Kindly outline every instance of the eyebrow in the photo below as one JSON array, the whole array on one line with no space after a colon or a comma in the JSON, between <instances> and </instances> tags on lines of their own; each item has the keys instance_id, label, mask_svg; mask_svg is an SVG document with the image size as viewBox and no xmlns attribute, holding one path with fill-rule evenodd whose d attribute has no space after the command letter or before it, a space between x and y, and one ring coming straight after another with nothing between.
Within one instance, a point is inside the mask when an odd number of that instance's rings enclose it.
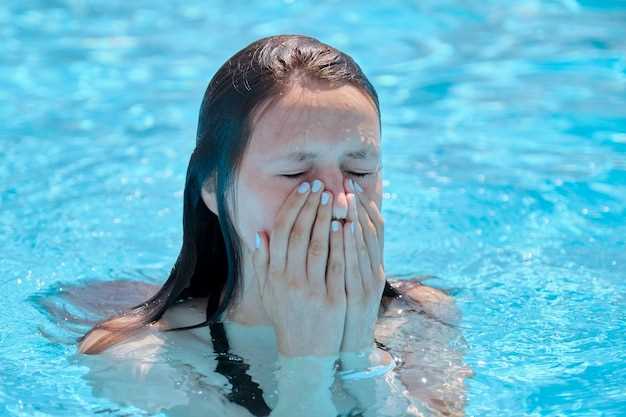
<instances>
[{"instance_id":1,"label":"eyebrow","mask_svg":"<svg viewBox=\"0 0 626 417\"><path fill-rule=\"evenodd\" d=\"M296 151L282 156L278 159L285 159L291 161L300 162L312 160L317 158L318 154L313 152L308 152ZM361 159L359 160L367 159L371 157L377 157L379 152L374 150L368 149L360 149L362 150L346 152L344 155L349 158L354 159Z\"/></svg>"}]
</instances>

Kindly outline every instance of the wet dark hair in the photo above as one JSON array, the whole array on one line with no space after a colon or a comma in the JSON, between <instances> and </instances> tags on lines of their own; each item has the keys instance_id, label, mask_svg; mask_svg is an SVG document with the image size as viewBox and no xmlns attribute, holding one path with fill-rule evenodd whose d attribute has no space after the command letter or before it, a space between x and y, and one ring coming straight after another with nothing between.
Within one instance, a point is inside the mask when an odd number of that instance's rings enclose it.
<instances>
[{"instance_id":1,"label":"wet dark hair","mask_svg":"<svg viewBox=\"0 0 626 417\"><path fill-rule=\"evenodd\" d=\"M279 35L261 38L242 49L224 63L209 82L200 107L196 141L187 169L184 193L182 248L167 280L156 294L143 303L130 308L126 311L99 322L78 340L81 353L98 353L123 340L134 331L159 320L166 310L174 304L193 297L208 297L205 321L198 324L166 330L182 330L206 326L217 320L233 300L238 298L241 252L239 240L228 211L229 206L235 211L236 201L227 206L228 192L236 181L239 165L250 138L252 119L262 104L271 104L294 85L306 82L321 82L332 86L351 85L363 92L375 105L380 127L380 111L377 93L360 68L348 55L311 37L299 35ZM201 190L204 185L216 194L218 216L208 209L201 197ZM386 281L383 295L396 297L401 294Z\"/></svg>"}]
</instances>

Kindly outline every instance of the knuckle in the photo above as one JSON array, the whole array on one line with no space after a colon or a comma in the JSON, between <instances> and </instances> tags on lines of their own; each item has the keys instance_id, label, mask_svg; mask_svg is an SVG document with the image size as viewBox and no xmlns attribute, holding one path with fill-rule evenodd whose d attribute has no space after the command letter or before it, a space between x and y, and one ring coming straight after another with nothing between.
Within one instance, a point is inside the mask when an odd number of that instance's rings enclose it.
<instances>
[{"instance_id":1,"label":"knuckle","mask_svg":"<svg viewBox=\"0 0 626 417\"><path fill-rule=\"evenodd\" d=\"M343 273L344 269L344 264L341 262L337 260L331 260L331 261L329 265L329 273L333 275L340 275Z\"/></svg>"},{"instance_id":2,"label":"knuckle","mask_svg":"<svg viewBox=\"0 0 626 417\"><path fill-rule=\"evenodd\" d=\"M327 310L331 310L339 311L344 310L347 304L345 293L338 294L330 294L326 299L325 306Z\"/></svg>"},{"instance_id":3,"label":"knuckle","mask_svg":"<svg viewBox=\"0 0 626 417\"><path fill-rule=\"evenodd\" d=\"M323 255L324 251L324 246L322 242L318 239L312 239L310 243L309 250L310 255L317 257Z\"/></svg>"},{"instance_id":4,"label":"knuckle","mask_svg":"<svg viewBox=\"0 0 626 417\"><path fill-rule=\"evenodd\" d=\"M303 238L304 234L304 227L299 223L295 223L297 224L294 224L290 233L290 239L293 240L300 240Z\"/></svg>"}]
</instances>

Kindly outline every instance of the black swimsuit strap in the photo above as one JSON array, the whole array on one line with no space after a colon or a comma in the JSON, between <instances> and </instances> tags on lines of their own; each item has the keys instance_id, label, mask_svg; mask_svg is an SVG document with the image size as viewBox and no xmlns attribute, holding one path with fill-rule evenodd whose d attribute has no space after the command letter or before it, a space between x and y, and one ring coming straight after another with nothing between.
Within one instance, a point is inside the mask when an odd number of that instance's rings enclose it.
<instances>
[{"instance_id":1,"label":"black swimsuit strap","mask_svg":"<svg viewBox=\"0 0 626 417\"><path fill-rule=\"evenodd\" d=\"M255 416L268 416L271 410L264 400L260 386L255 382L251 378L247 371L249 367L240 356L229 353L230 348L225 330L222 322L214 322L209 324L212 339L218 362L215 371L225 376L232 385L232 391L226 396L229 400L246 408ZM362 411L357 409L350 412L347 417L363 417ZM389 348L383 344L375 340L377 347L389 352Z\"/></svg>"},{"instance_id":2,"label":"black swimsuit strap","mask_svg":"<svg viewBox=\"0 0 626 417\"><path fill-rule=\"evenodd\" d=\"M214 322L209 324L212 339L218 362L215 371L225 376L232 385L232 391L226 396L229 400L246 408L255 416L268 416L271 410L263 398L260 386L254 381L248 373L249 365L245 363L240 356L229 353L230 348L225 330L222 322Z\"/></svg>"}]
</instances>

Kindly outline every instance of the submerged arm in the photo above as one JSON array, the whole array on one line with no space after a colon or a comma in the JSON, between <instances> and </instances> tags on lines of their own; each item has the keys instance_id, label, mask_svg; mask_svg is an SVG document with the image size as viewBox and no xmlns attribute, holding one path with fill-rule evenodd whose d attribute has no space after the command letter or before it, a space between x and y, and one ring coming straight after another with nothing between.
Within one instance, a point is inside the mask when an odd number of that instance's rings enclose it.
<instances>
[{"instance_id":1,"label":"submerged arm","mask_svg":"<svg viewBox=\"0 0 626 417\"><path fill-rule=\"evenodd\" d=\"M453 298L438 289L415 283L405 287L403 292L407 305L413 308L415 313L406 316L415 319L413 323L407 322L404 327L406 331L415 338L411 348L403 352L404 365L399 372L400 379L406 387L409 396L418 400L429 408L437 416L464 416L464 408L466 399L464 379L472 376L472 370L463 362L464 338L457 326L461 317L460 313L454 302Z\"/></svg>"},{"instance_id":2,"label":"submerged arm","mask_svg":"<svg viewBox=\"0 0 626 417\"><path fill-rule=\"evenodd\" d=\"M335 370L334 365L337 357L317 357L313 356L293 357L286 357L279 354L279 369L277 373L278 385L278 402L269 417L290 417L294 416L307 417L337 417L337 409L333 402L330 388L334 381Z\"/></svg>"},{"instance_id":3,"label":"submerged arm","mask_svg":"<svg viewBox=\"0 0 626 417\"><path fill-rule=\"evenodd\" d=\"M410 280L403 280L390 283L403 295L402 302L392 305L405 311L394 319L390 319L390 325L380 326L378 333L389 336L402 332L412 343L402 353L403 366L395 370L399 379L404 386L400 390L412 400L418 400L417 408L427 407L437 416L464 416L465 393L464 379L471 375L471 370L464 365L462 349L449 347L454 342L463 338L455 325L460 319L460 314L451 297L439 290ZM378 377L373 379L365 379L342 384L342 388L354 398L365 412L365 416L376 414L374 406L393 394L394 389ZM350 368L362 369L373 364L362 358L350 357L342 355L342 366ZM393 308L389 307L389 314L393 316ZM385 378L389 384L394 378ZM391 300L385 300L386 304L391 304Z\"/></svg>"}]
</instances>

